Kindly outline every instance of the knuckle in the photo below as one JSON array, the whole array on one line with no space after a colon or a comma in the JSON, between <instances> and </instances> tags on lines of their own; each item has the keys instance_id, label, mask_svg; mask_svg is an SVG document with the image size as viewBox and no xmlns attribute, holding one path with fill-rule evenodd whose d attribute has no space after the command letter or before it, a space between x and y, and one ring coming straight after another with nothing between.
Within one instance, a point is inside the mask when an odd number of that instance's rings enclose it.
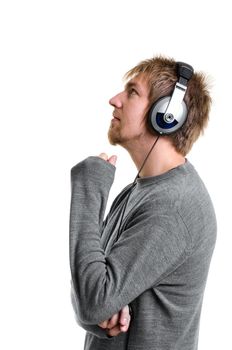
<instances>
[{"instance_id":1,"label":"knuckle","mask_svg":"<svg viewBox=\"0 0 232 350\"><path fill-rule=\"evenodd\" d=\"M102 152L103 153L100 153L99 157L100 157L106 160L108 159L108 155L106 153Z\"/></svg>"},{"instance_id":2,"label":"knuckle","mask_svg":"<svg viewBox=\"0 0 232 350\"><path fill-rule=\"evenodd\" d=\"M106 322L102 322L100 325L101 328L106 328L107 324Z\"/></svg>"}]
</instances>

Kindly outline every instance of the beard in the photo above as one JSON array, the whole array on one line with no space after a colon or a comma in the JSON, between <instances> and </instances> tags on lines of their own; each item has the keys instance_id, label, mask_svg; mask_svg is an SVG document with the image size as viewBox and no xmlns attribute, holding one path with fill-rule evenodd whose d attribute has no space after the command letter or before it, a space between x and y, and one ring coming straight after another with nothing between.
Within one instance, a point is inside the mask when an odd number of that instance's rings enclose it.
<instances>
[{"instance_id":1,"label":"beard","mask_svg":"<svg viewBox=\"0 0 232 350\"><path fill-rule=\"evenodd\" d=\"M108 139L111 145L118 145L122 144L123 140L120 130L120 126L118 125L113 125L111 124L108 131Z\"/></svg>"},{"instance_id":2,"label":"beard","mask_svg":"<svg viewBox=\"0 0 232 350\"><path fill-rule=\"evenodd\" d=\"M119 145L127 149L130 145L132 143L136 141L137 142L142 139L144 138L144 131L140 131L137 135L126 134L124 129L124 133L123 134L122 125L118 124L111 124L108 131L108 139L111 145L115 145L113 146Z\"/></svg>"}]
</instances>

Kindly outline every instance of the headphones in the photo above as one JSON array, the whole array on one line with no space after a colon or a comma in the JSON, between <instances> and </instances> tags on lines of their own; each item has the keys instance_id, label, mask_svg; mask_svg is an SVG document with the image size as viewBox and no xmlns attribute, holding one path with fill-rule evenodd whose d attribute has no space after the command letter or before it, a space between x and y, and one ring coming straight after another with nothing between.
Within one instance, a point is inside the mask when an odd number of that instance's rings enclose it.
<instances>
[{"instance_id":1,"label":"headphones","mask_svg":"<svg viewBox=\"0 0 232 350\"><path fill-rule=\"evenodd\" d=\"M177 62L177 76L178 80L175 85L172 95L168 96L162 97L155 102L151 107L148 113L148 123L151 129L157 132L161 135L166 134L170 134L180 129L186 120L187 118L188 112L186 104L184 101L184 98L187 88L188 81L190 80L194 72L193 67L185 63L181 62Z\"/></svg>"}]
</instances>

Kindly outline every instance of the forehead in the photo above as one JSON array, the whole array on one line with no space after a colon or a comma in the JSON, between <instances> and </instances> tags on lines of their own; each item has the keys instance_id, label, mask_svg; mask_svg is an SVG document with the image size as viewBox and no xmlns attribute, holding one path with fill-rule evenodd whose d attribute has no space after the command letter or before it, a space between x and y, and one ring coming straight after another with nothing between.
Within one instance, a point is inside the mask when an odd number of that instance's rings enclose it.
<instances>
[{"instance_id":1,"label":"forehead","mask_svg":"<svg viewBox=\"0 0 232 350\"><path fill-rule=\"evenodd\" d=\"M138 74L138 75L134 77L127 82L125 86L125 90L126 89L133 87L138 89L140 93L148 94L149 90L148 80L146 76L147 75L142 74Z\"/></svg>"}]
</instances>

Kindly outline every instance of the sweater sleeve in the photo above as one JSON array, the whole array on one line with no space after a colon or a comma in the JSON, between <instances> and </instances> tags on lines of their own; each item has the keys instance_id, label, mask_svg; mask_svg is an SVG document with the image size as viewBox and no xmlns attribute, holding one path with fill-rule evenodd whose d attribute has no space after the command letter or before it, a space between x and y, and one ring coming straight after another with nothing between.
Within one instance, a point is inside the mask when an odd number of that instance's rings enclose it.
<instances>
[{"instance_id":1,"label":"sweater sleeve","mask_svg":"<svg viewBox=\"0 0 232 350\"><path fill-rule=\"evenodd\" d=\"M75 292L72 281L71 282L71 302L73 307L75 318L76 321L79 326L88 332L98 337L98 338L107 339L112 339L112 336L108 335L107 330L102 328L99 326L98 325L86 324L80 321L80 320L78 317L79 312L78 311L78 305Z\"/></svg>"},{"instance_id":2,"label":"sweater sleeve","mask_svg":"<svg viewBox=\"0 0 232 350\"><path fill-rule=\"evenodd\" d=\"M78 267L75 263L75 253L76 247L80 242L78 241L79 237L76 224L74 220L85 220L85 222L91 221L92 217L96 218L93 222L97 222L97 228L99 231L99 238L107 220L103 221L109 191L114 179L115 167L98 157L90 157L79 163L71 169L71 191L72 195L71 200L70 223L70 260L71 274L75 276L75 272ZM107 334L107 330L100 327L96 324L85 323L85 320L81 320L79 303L78 296L74 287L74 283L77 281L75 277L71 279L71 300L77 324L90 333L100 338L111 339L113 338ZM99 173L96 167L98 167L101 166ZM105 186L99 186L104 181ZM85 208L84 210L80 210L80 205L82 209ZM103 180L106 175L106 181Z\"/></svg>"},{"instance_id":3,"label":"sweater sleeve","mask_svg":"<svg viewBox=\"0 0 232 350\"><path fill-rule=\"evenodd\" d=\"M109 318L131 302L146 290L152 287L183 263L190 251L190 243L186 228L181 219L175 212L166 214L159 214L159 208L149 207L143 208L136 213L125 228L119 239L113 246L107 256L101 247L100 240L100 231L109 191L113 181L115 167L98 157L91 157L75 166L71 171L71 178L72 190L70 220L70 263L72 279L76 297L78 318L82 323L95 325Z\"/></svg>"}]
</instances>

